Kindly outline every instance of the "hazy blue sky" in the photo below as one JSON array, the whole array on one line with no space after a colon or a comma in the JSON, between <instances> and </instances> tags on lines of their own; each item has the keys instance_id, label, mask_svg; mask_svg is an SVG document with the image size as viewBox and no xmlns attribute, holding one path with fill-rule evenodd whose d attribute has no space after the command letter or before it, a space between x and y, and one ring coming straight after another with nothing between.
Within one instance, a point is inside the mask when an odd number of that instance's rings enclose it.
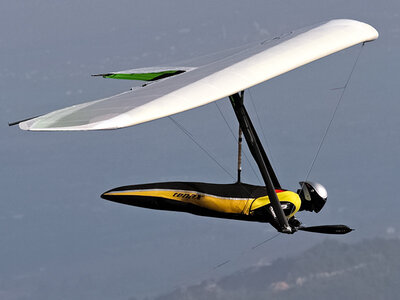
<instances>
[{"instance_id":1,"label":"hazy blue sky","mask_svg":"<svg viewBox=\"0 0 400 300\"><path fill-rule=\"evenodd\" d=\"M351 18L370 23L381 33L378 40L365 46L333 125L310 177L326 185L330 197L325 209L319 215L299 214L306 224L344 223L356 228L355 232L339 239L349 242L372 236L398 236L400 228L398 219L399 199L397 195L400 145L399 132L400 2L396 0L318 1L127 1L84 0L78 1L4 1L0 2L0 95L1 102L0 151L1 178L0 227L0 299L126 299L157 294L183 284L192 284L202 279L218 276L251 264L264 263L307 247L327 237L304 233L279 237L262 247L250 252L251 246L273 235L274 231L266 225L204 218L187 214L152 211L108 202L98 197L102 192L117 186L150 182L176 180L229 183L234 180L224 172L166 118L119 131L64 133L34 133L8 127L7 122L45 113L55 109L115 94L131 88L132 82L92 78L89 74L171 63L281 34L300 27L335 18ZM298 181L304 179L340 92L332 89L344 84L359 50L357 46L255 87L248 92L250 114L257 108L277 174L285 187L296 190ZM236 145L215 105L211 104L175 117L234 175L236 165ZM228 101L222 99L219 104L234 130L237 126ZM243 178L250 183L259 182L245 162ZM228 259L237 257L241 256L217 271L212 271L214 266Z\"/></svg>"}]
</instances>

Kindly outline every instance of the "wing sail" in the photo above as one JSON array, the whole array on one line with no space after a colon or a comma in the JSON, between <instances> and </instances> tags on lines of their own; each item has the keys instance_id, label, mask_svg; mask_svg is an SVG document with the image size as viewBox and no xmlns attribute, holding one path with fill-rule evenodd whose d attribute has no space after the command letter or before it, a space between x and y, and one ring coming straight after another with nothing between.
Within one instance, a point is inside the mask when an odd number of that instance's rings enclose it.
<instances>
[{"instance_id":1,"label":"wing sail","mask_svg":"<svg viewBox=\"0 0 400 300\"><path fill-rule=\"evenodd\" d=\"M378 32L368 24L353 20L340 19L327 22L311 28L259 43L223 59L197 67L166 80L160 80L142 88L130 91L111 97L66 108L20 123L20 128L25 130L44 131L66 131L115 129L130 126L164 117L201 106L231 95L323 57L360 43L375 40L378 36Z\"/></svg>"}]
</instances>

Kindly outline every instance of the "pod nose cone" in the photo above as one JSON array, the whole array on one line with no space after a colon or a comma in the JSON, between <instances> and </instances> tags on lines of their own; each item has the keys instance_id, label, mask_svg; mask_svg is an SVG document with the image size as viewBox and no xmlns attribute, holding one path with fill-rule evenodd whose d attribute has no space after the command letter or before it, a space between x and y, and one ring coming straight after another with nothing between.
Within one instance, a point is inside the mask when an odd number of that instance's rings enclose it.
<instances>
[{"instance_id":1,"label":"pod nose cone","mask_svg":"<svg viewBox=\"0 0 400 300\"><path fill-rule=\"evenodd\" d=\"M101 198L105 199L106 200L112 201L116 201L115 189L107 191L102 194L101 193Z\"/></svg>"},{"instance_id":2,"label":"pod nose cone","mask_svg":"<svg viewBox=\"0 0 400 300\"><path fill-rule=\"evenodd\" d=\"M134 197L128 193L127 194L126 188L122 187L118 188L115 188L105 192L101 194L101 198L110 201L123 204L127 204L131 205L134 201Z\"/></svg>"}]
</instances>

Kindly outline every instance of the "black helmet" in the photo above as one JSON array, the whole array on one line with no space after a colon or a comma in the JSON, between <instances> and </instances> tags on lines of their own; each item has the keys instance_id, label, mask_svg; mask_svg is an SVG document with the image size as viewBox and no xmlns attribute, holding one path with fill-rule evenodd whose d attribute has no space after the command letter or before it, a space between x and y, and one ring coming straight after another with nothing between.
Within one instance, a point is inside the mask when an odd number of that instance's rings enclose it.
<instances>
[{"instance_id":1,"label":"black helmet","mask_svg":"<svg viewBox=\"0 0 400 300\"><path fill-rule=\"evenodd\" d=\"M325 204L328 196L326 189L322 185L318 183L309 181L299 182L302 188L297 191L301 199L301 210L313 211L317 213L320 211Z\"/></svg>"}]
</instances>

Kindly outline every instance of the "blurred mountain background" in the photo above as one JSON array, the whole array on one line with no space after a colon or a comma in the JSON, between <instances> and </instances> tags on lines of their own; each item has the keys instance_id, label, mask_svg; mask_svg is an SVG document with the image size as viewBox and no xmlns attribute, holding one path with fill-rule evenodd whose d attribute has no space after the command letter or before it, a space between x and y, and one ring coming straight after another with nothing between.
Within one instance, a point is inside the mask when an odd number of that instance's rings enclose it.
<instances>
[{"instance_id":1,"label":"blurred mountain background","mask_svg":"<svg viewBox=\"0 0 400 300\"><path fill-rule=\"evenodd\" d=\"M155 298L157 300L223 300L228 299L233 300L246 299L250 300L267 299L291 300L298 299L326 299L330 300L343 299L397 299L400 292L400 262L398 258L400 251L400 239L380 239L376 238L359 242L354 244L348 244L328 239L303 252L291 257L276 259L271 264L252 266L216 280L207 280L199 284L178 289L171 293Z\"/></svg>"}]
</instances>

